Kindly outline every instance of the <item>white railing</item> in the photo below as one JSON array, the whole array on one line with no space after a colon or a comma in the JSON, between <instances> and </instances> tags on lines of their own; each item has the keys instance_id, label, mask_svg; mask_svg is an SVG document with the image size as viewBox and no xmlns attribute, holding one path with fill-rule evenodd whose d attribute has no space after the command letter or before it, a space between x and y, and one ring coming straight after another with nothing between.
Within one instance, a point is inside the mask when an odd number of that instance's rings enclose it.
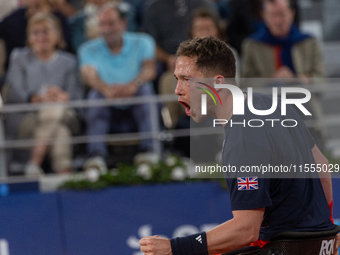
<instances>
[{"instance_id":1,"label":"white railing","mask_svg":"<svg viewBox=\"0 0 340 255\"><path fill-rule=\"evenodd\" d=\"M152 129L151 132L135 133L115 134L95 136L91 137L91 141L95 140L99 142L103 141L108 142L126 141L146 139L153 139L153 144L154 152L161 154L161 148L160 141L169 140L175 137L179 137L188 136L209 134L216 133L216 130L212 128L202 128L175 130L161 130L157 103L164 103L177 101L178 96L174 95L156 95L154 96L142 96L130 98L91 100L80 100L67 102L62 104L58 103L48 104L44 103L40 104L22 104L4 105L2 111L2 116L0 120L0 178L6 177L7 175L5 150L15 148L30 147L34 146L34 139L22 140L6 140L5 137L3 119L6 118L6 114L21 112L25 112L36 111L42 108L64 107L67 108L82 108L106 106L125 105L134 105L147 103L151 103L151 109L152 121L151 125ZM313 85L306 87L313 93L326 93L335 95L340 92L340 81L333 81L332 83ZM326 127L340 126L340 97L339 100L339 113L324 116L322 125ZM88 142L88 136L75 136L70 139L54 141L47 141L48 144L60 143L79 144ZM262 88L253 90L256 92L271 94L272 88ZM307 127L313 127L318 125L318 121L306 121ZM337 145L340 146L340 139L339 142L333 141L330 142L331 146Z\"/></svg>"}]
</instances>

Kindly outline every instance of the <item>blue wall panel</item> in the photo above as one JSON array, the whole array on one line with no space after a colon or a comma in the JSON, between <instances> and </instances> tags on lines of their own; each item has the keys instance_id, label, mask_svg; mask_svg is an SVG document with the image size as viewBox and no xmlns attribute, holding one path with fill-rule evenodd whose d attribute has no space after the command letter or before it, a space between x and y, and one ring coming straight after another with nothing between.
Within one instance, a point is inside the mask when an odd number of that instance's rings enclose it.
<instances>
[{"instance_id":1,"label":"blue wall panel","mask_svg":"<svg viewBox=\"0 0 340 255\"><path fill-rule=\"evenodd\" d=\"M0 198L0 239L5 239L8 243L10 255L58 255L62 254L62 242L60 224L59 212L56 193L49 194L33 193L22 194L16 194L6 197Z\"/></svg>"}]
</instances>

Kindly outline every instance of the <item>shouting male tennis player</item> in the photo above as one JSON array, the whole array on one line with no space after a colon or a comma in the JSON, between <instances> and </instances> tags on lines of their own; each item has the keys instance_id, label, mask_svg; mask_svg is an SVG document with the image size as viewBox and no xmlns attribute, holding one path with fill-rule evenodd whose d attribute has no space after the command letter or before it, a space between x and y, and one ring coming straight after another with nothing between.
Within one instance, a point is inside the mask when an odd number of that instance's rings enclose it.
<instances>
[{"instance_id":1,"label":"shouting male tennis player","mask_svg":"<svg viewBox=\"0 0 340 255\"><path fill-rule=\"evenodd\" d=\"M332 192L331 178L308 178L282 179L258 178L258 183L254 189L240 189L238 178L228 178L227 182L230 192L231 207L234 218L208 231L185 237L169 239L157 236L147 237L140 240L141 250L145 255L203 255L229 252L252 244L261 247L270 242L273 235L283 231L306 232L320 232L335 229L331 220ZM223 165L230 165L238 167L243 165L256 166L262 164L281 165L328 164L327 160L319 150L305 125L293 107L288 107L286 119L297 119L298 125L293 128L286 128L280 125L274 128L270 125L266 125L260 128L252 128L241 125L229 126L230 121L224 126ZM240 123L244 119L254 118L246 103L244 116L233 115L233 97L231 91L227 89L216 89L223 103L222 107L216 107L212 104L207 104L207 116L201 114L201 98L198 94L202 90L190 90L191 80L195 78L213 78L216 84L227 84L226 79L235 79L235 59L232 52L225 42L212 37L203 37L194 39L181 43L177 52L178 57L174 74L178 81L175 92L179 97L178 101L185 107L186 114L192 117L194 121L199 122L210 116L216 119L225 119ZM258 110L266 110L272 107L272 97L260 94L253 94L253 105ZM272 119L284 119L279 108L269 117ZM269 116L256 116L257 119L264 119ZM244 99L249 95L244 94ZM319 250L314 253L319 254Z\"/></svg>"}]
</instances>

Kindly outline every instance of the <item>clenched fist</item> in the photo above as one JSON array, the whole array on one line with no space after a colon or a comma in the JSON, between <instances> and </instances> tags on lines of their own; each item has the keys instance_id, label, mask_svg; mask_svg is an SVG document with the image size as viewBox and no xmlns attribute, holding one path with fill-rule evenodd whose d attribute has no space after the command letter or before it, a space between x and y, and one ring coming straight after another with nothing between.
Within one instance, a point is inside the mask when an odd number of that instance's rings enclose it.
<instances>
[{"instance_id":1,"label":"clenched fist","mask_svg":"<svg viewBox=\"0 0 340 255\"><path fill-rule=\"evenodd\" d=\"M139 242L141 246L140 250L146 255L173 255L171 249L170 240L166 238L158 236L149 236L140 240L140 242Z\"/></svg>"}]
</instances>

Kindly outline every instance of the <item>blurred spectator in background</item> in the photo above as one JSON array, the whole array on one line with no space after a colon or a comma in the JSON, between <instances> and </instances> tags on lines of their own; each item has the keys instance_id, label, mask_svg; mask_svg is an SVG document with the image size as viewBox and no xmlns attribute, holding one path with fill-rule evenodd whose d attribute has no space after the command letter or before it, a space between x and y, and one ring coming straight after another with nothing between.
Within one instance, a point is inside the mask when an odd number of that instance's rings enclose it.
<instances>
[{"instance_id":1,"label":"blurred spectator in background","mask_svg":"<svg viewBox=\"0 0 340 255\"><path fill-rule=\"evenodd\" d=\"M76 7L77 6L72 5L69 1L65 0L50 0L50 2L52 6L54 11L57 11L63 14L64 16L69 17L73 15L78 11Z\"/></svg>"},{"instance_id":2,"label":"blurred spectator in background","mask_svg":"<svg viewBox=\"0 0 340 255\"><path fill-rule=\"evenodd\" d=\"M19 1L17 0L0 0L0 21L8 15L14 10L18 8L19 6ZM0 41L0 77L3 75L4 71L4 66L6 59L6 53L4 41L1 38ZM3 82L0 81L0 84L4 83Z\"/></svg>"},{"instance_id":3,"label":"blurred spectator in background","mask_svg":"<svg viewBox=\"0 0 340 255\"><path fill-rule=\"evenodd\" d=\"M6 82L8 86L8 92L6 100L7 104L30 103L44 103L65 102L76 99L81 99L83 94L83 89L79 82L77 64L74 56L59 49L66 45L62 37L62 32L59 20L51 14L43 13L38 13L29 20L27 32L28 36L28 47L14 50L11 55L9 69ZM68 139L72 134L77 132L78 126L76 114L74 110L59 106L52 108L43 108L33 113L21 113L9 114L6 121L7 129L7 137L12 138L28 139L34 137L36 143L33 149L30 161L26 166L25 171L26 175L38 175L43 173L40 167L47 153L50 153L52 166L55 173L69 172L71 168L72 148L70 144L58 144L48 145L47 142L50 138L54 141L61 139Z\"/></svg>"},{"instance_id":4,"label":"blurred spectator in background","mask_svg":"<svg viewBox=\"0 0 340 255\"><path fill-rule=\"evenodd\" d=\"M244 41L243 48L243 76L247 78L259 77L266 78L274 77L274 78L315 77L324 77L324 68L321 53L316 39L308 35L301 32L293 23L295 13L288 0L267 0L264 5L263 12L263 16L265 24L260 28L258 32L254 34Z\"/></svg>"},{"instance_id":5,"label":"blurred spectator in background","mask_svg":"<svg viewBox=\"0 0 340 255\"><path fill-rule=\"evenodd\" d=\"M225 38L225 34L223 34L222 24L221 21L217 15L206 8L201 8L196 10L193 14L189 31L190 31L190 38L209 36L211 36L223 39Z\"/></svg>"},{"instance_id":6,"label":"blurred spectator in background","mask_svg":"<svg viewBox=\"0 0 340 255\"><path fill-rule=\"evenodd\" d=\"M155 78L155 43L150 35L139 33L126 32L127 22L125 15L120 10L117 4L113 3L109 3L102 7L98 14L101 36L82 45L79 50L79 56L82 76L87 84L91 89L88 95L88 100L102 99L106 98L109 99L140 96L149 96L154 94L150 82ZM97 168L103 171L107 169L105 160L109 156L105 142L96 142L96 137L92 138L93 136L106 135L112 132L130 132L135 130L141 132L151 132L151 108L150 104L142 104L140 105L105 107L94 107L88 109L87 120L87 133L89 136L89 143L87 149L89 158L84 166L85 169L92 168ZM153 147L151 138L140 142L140 149L145 152L152 151Z\"/></svg>"},{"instance_id":7,"label":"blurred spectator in background","mask_svg":"<svg viewBox=\"0 0 340 255\"><path fill-rule=\"evenodd\" d=\"M267 0L230 0L229 7L231 11L231 14L228 21L227 32L228 43L237 50L238 54L242 57L242 47L241 47L243 40L252 34L256 32L262 27L263 23L262 11L263 1ZM298 27L299 21L299 10L297 0L288 0L292 9L295 13L294 18L294 22Z\"/></svg>"},{"instance_id":8,"label":"blurred spectator in background","mask_svg":"<svg viewBox=\"0 0 340 255\"><path fill-rule=\"evenodd\" d=\"M145 4L145 9L143 17L143 30L153 36L157 45L156 56L157 54L157 60L163 64L158 66L158 75L159 75L166 70L173 72L177 58L175 54L178 47L181 42L189 38L188 32L190 28L190 22L192 18L192 14L196 9L205 7L216 13L217 12L215 4L212 0L148 0ZM157 86L155 86L156 91L158 92Z\"/></svg>"},{"instance_id":9,"label":"blurred spectator in background","mask_svg":"<svg viewBox=\"0 0 340 255\"><path fill-rule=\"evenodd\" d=\"M230 1L231 0L215 0L216 5L218 9L219 14L221 19L224 21L228 20L231 14Z\"/></svg>"},{"instance_id":10,"label":"blurred spectator in background","mask_svg":"<svg viewBox=\"0 0 340 255\"><path fill-rule=\"evenodd\" d=\"M89 40L94 39L100 36L100 31L98 21L98 12L102 6L113 0L87 0L85 5L83 9L73 17L70 20L72 36L72 44L74 51L78 50L79 46L85 42ZM125 13L128 21L128 31L136 31L136 25L134 11L131 5L125 2L118 0L112 2L119 2L120 11Z\"/></svg>"},{"instance_id":11,"label":"blurred spectator in background","mask_svg":"<svg viewBox=\"0 0 340 255\"><path fill-rule=\"evenodd\" d=\"M253 33L257 31L262 24L262 20L261 11L262 0L230 0L230 4L231 14L229 18L226 32L227 34L228 42L231 46L237 50L238 54L241 54L241 45L244 39Z\"/></svg>"},{"instance_id":12,"label":"blurred spectator in background","mask_svg":"<svg viewBox=\"0 0 340 255\"><path fill-rule=\"evenodd\" d=\"M4 18L14 10L18 8L19 6L19 0L0 0L0 21Z\"/></svg>"},{"instance_id":13,"label":"blurred spectator in background","mask_svg":"<svg viewBox=\"0 0 340 255\"><path fill-rule=\"evenodd\" d=\"M4 40L6 48L6 61L5 68L7 71L9 57L13 49L17 47L24 47L27 41L26 34L27 23L29 18L40 12L44 12L51 13L52 9L51 5L48 0L25 0L25 7L17 10L5 18L0 22L0 39ZM67 21L64 15L59 12L52 12L60 21L62 25L62 30L64 38L67 44L70 42L70 35Z\"/></svg>"},{"instance_id":14,"label":"blurred spectator in background","mask_svg":"<svg viewBox=\"0 0 340 255\"><path fill-rule=\"evenodd\" d=\"M244 41L243 46L243 77L248 78L299 78L305 84L311 83L311 78L324 77L325 73L321 52L317 40L309 35L302 33L294 23L294 17L295 13L292 4L287 0L268 0L264 2L263 13L264 25L254 34ZM316 93L313 98L305 107L310 107L314 117L309 118L311 120L319 120L319 127L309 129L315 139L320 150L323 150L323 137L325 137L326 130L322 125L322 121L323 113ZM255 81L251 81L252 86L263 86L263 83L258 85ZM303 117L306 121L307 118Z\"/></svg>"}]
</instances>

